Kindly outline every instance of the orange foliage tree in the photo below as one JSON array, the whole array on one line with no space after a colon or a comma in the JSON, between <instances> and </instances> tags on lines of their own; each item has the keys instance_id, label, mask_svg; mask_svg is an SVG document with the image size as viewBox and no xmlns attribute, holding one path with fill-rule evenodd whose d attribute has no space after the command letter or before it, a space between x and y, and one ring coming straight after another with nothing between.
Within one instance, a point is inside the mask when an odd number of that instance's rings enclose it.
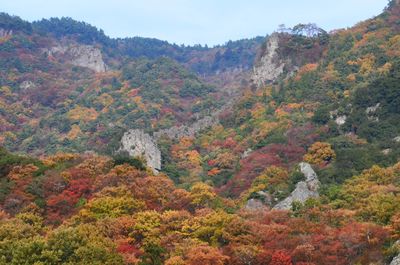
<instances>
[{"instance_id":1,"label":"orange foliage tree","mask_svg":"<svg viewBox=\"0 0 400 265\"><path fill-rule=\"evenodd\" d=\"M304 160L307 162L314 164L319 164L328 163L335 159L336 155L334 151L329 143L321 142L315 142L308 150L307 154L304 155Z\"/></svg>"}]
</instances>

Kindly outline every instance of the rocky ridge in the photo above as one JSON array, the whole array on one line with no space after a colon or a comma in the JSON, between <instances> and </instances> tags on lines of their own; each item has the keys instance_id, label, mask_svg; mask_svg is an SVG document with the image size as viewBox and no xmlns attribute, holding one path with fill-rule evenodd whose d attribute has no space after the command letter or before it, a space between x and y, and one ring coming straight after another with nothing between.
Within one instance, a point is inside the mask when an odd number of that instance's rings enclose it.
<instances>
[{"instance_id":1,"label":"rocky ridge","mask_svg":"<svg viewBox=\"0 0 400 265\"><path fill-rule=\"evenodd\" d=\"M207 116L203 118L196 121L190 125L186 125L174 126L167 129L164 129L154 133L154 137L155 139L159 139L162 135L165 135L172 139L178 139L185 136L189 137L193 136L198 132L211 126L219 122L219 119L215 116Z\"/></svg>"}]
</instances>

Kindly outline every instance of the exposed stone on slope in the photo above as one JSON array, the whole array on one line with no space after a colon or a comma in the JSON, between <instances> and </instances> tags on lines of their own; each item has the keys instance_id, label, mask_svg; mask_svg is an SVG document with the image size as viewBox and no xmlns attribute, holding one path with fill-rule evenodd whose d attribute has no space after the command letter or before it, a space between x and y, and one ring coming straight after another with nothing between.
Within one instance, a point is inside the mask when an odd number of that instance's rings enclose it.
<instances>
[{"instance_id":1,"label":"exposed stone on slope","mask_svg":"<svg viewBox=\"0 0 400 265\"><path fill-rule=\"evenodd\" d=\"M248 149L244 151L241 155L241 159L243 159L249 156L253 150L250 148L248 148Z\"/></svg>"},{"instance_id":2,"label":"exposed stone on slope","mask_svg":"<svg viewBox=\"0 0 400 265\"><path fill-rule=\"evenodd\" d=\"M266 205L260 200L256 199L251 199L249 200L248 200L244 208L247 210L254 211L266 209Z\"/></svg>"},{"instance_id":3,"label":"exposed stone on slope","mask_svg":"<svg viewBox=\"0 0 400 265\"><path fill-rule=\"evenodd\" d=\"M148 168L149 166L156 174L161 168L161 153L156 144L153 138L142 130L134 129L135 130L130 130L124 134L121 140L121 147L119 151L124 151L128 152L130 156L138 157L139 156L143 156L146 160Z\"/></svg>"},{"instance_id":4,"label":"exposed stone on slope","mask_svg":"<svg viewBox=\"0 0 400 265\"><path fill-rule=\"evenodd\" d=\"M395 257L390 264L391 265L400 265L400 255L399 255Z\"/></svg>"},{"instance_id":5,"label":"exposed stone on slope","mask_svg":"<svg viewBox=\"0 0 400 265\"><path fill-rule=\"evenodd\" d=\"M394 257L390 264L391 265L400 265L400 254L399 254L395 257ZM400 240L397 240L393 245L394 248L395 246L398 250L400 246Z\"/></svg>"},{"instance_id":6,"label":"exposed stone on slope","mask_svg":"<svg viewBox=\"0 0 400 265\"><path fill-rule=\"evenodd\" d=\"M199 119L191 124L175 126L155 132L154 131L153 137L157 140L163 135L165 135L172 139L178 139L185 136L190 137L194 136L197 133L201 131L219 123L219 115L224 111L232 107L236 99L236 98L233 94L232 97L219 109L215 111L210 115Z\"/></svg>"},{"instance_id":7,"label":"exposed stone on slope","mask_svg":"<svg viewBox=\"0 0 400 265\"><path fill-rule=\"evenodd\" d=\"M400 136L398 136L392 139L396 142L400 142Z\"/></svg>"},{"instance_id":8,"label":"exposed stone on slope","mask_svg":"<svg viewBox=\"0 0 400 265\"><path fill-rule=\"evenodd\" d=\"M12 35L13 33L13 31L12 30L8 30L6 29L0 28L0 38L4 38Z\"/></svg>"},{"instance_id":9,"label":"exposed stone on slope","mask_svg":"<svg viewBox=\"0 0 400 265\"><path fill-rule=\"evenodd\" d=\"M23 81L19 86L20 89L25 90L32 89L36 88L36 85L31 81Z\"/></svg>"},{"instance_id":10,"label":"exposed stone on slope","mask_svg":"<svg viewBox=\"0 0 400 265\"><path fill-rule=\"evenodd\" d=\"M340 126L345 124L346 120L347 120L347 116L345 115L341 115L343 116L339 116L335 119L335 123Z\"/></svg>"},{"instance_id":11,"label":"exposed stone on slope","mask_svg":"<svg viewBox=\"0 0 400 265\"><path fill-rule=\"evenodd\" d=\"M170 138L176 138L178 139L185 136L193 136L198 132L211 126L219 122L218 118L214 116L207 116L203 118L202 118L190 125L173 126L173 127L159 131L154 133L154 138L159 139L162 135L166 135Z\"/></svg>"},{"instance_id":12,"label":"exposed stone on slope","mask_svg":"<svg viewBox=\"0 0 400 265\"><path fill-rule=\"evenodd\" d=\"M367 116L368 119L374 121L379 121L379 119L376 115L376 113L379 107L380 107L380 103L378 103L374 106L373 106L366 108L366 112Z\"/></svg>"},{"instance_id":13,"label":"exposed stone on slope","mask_svg":"<svg viewBox=\"0 0 400 265\"><path fill-rule=\"evenodd\" d=\"M347 116L345 115L338 115L339 111L337 108L336 110L332 111L329 112L330 118L330 119L334 119L336 124L340 126L344 124L345 124L346 120L347 120Z\"/></svg>"},{"instance_id":14,"label":"exposed stone on slope","mask_svg":"<svg viewBox=\"0 0 400 265\"><path fill-rule=\"evenodd\" d=\"M279 75L283 73L285 65L285 62L280 58L278 53L279 43L279 36L276 32L267 39L266 49L259 62L255 66L253 70L252 79L257 86L263 86L266 82L275 80Z\"/></svg>"},{"instance_id":15,"label":"exposed stone on slope","mask_svg":"<svg viewBox=\"0 0 400 265\"><path fill-rule=\"evenodd\" d=\"M84 67L88 68L96 72L105 72L107 67L103 60L101 51L97 48L91 45L80 45L74 44L76 45L63 45L55 46L45 50L47 54L57 57L57 55L61 54L66 56L68 61L73 65Z\"/></svg>"},{"instance_id":16,"label":"exposed stone on slope","mask_svg":"<svg viewBox=\"0 0 400 265\"><path fill-rule=\"evenodd\" d=\"M392 149L388 148L381 151L384 155L387 155L391 153Z\"/></svg>"},{"instance_id":17,"label":"exposed stone on slope","mask_svg":"<svg viewBox=\"0 0 400 265\"><path fill-rule=\"evenodd\" d=\"M315 172L312 168L310 164L303 162L299 164L301 172L303 173L306 179L305 181L298 182L294 191L285 199L277 204L273 209L290 210L294 201L297 201L303 203L311 198L318 198L319 196L318 190L320 186L320 183L317 176Z\"/></svg>"}]
</instances>

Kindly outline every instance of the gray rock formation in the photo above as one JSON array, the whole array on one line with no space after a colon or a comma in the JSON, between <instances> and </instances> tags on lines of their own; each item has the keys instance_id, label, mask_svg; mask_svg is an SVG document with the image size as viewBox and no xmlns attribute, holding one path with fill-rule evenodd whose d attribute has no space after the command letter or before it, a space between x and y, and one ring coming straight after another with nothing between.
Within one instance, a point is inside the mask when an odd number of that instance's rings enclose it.
<instances>
[{"instance_id":1,"label":"gray rock formation","mask_svg":"<svg viewBox=\"0 0 400 265\"><path fill-rule=\"evenodd\" d=\"M380 106L380 103L378 103L374 106L373 106L366 108L366 111L365 111L367 115L367 118L370 120L378 122L379 120L380 119L376 116L376 112Z\"/></svg>"},{"instance_id":2,"label":"gray rock formation","mask_svg":"<svg viewBox=\"0 0 400 265\"><path fill-rule=\"evenodd\" d=\"M400 254L399 254L395 257L394 257L390 264L391 265L400 265ZM393 245L393 247L397 247L395 248L400 249L400 240L397 240Z\"/></svg>"},{"instance_id":3,"label":"gray rock formation","mask_svg":"<svg viewBox=\"0 0 400 265\"><path fill-rule=\"evenodd\" d=\"M330 119L334 119L336 124L340 126L344 124L345 124L346 120L347 120L347 116L345 115L338 115L339 111L337 109L333 111L331 111L329 112L330 116Z\"/></svg>"},{"instance_id":4,"label":"gray rock formation","mask_svg":"<svg viewBox=\"0 0 400 265\"><path fill-rule=\"evenodd\" d=\"M266 49L259 62L255 66L253 70L252 79L255 84L260 87L266 83L266 82L275 80L279 75L283 73L285 65L285 62L280 58L278 53L279 43L279 36L276 32L267 39Z\"/></svg>"},{"instance_id":5,"label":"gray rock formation","mask_svg":"<svg viewBox=\"0 0 400 265\"><path fill-rule=\"evenodd\" d=\"M247 210L254 211L256 211L266 209L266 205L261 201L257 199L252 199L248 200L244 208Z\"/></svg>"},{"instance_id":6,"label":"gray rock formation","mask_svg":"<svg viewBox=\"0 0 400 265\"><path fill-rule=\"evenodd\" d=\"M13 34L12 30L8 30L3 28L0 28L0 38L2 38L10 36Z\"/></svg>"},{"instance_id":7,"label":"gray rock formation","mask_svg":"<svg viewBox=\"0 0 400 265\"><path fill-rule=\"evenodd\" d=\"M400 136L398 136L392 139L396 142L400 142Z\"/></svg>"},{"instance_id":8,"label":"gray rock formation","mask_svg":"<svg viewBox=\"0 0 400 265\"><path fill-rule=\"evenodd\" d=\"M387 155L391 153L392 149L388 148L389 149L385 149L381 151L384 155Z\"/></svg>"},{"instance_id":9,"label":"gray rock formation","mask_svg":"<svg viewBox=\"0 0 400 265\"><path fill-rule=\"evenodd\" d=\"M232 95L232 96L222 107L215 111L210 115L199 119L190 124L170 127L171 128L161 130L153 133L154 138L157 140L163 135L165 135L172 139L178 139L185 136L190 137L194 136L196 134L201 131L219 123L219 115L224 111L232 107L235 103L236 97Z\"/></svg>"},{"instance_id":10,"label":"gray rock formation","mask_svg":"<svg viewBox=\"0 0 400 265\"><path fill-rule=\"evenodd\" d=\"M250 148L248 148L248 149L244 151L241 155L241 159L243 159L247 157L251 154L253 150Z\"/></svg>"},{"instance_id":11,"label":"gray rock formation","mask_svg":"<svg viewBox=\"0 0 400 265\"><path fill-rule=\"evenodd\" d=\"M218 119L216 116L207 116L203 118L196 121L190 125L173 126L173 127L159 131L154 133L154 137L155 139L159 139L162 135L166 135L170 138L172 139L174 138L178 139L185 136L193 136L198 132L212 126L220 121Z\"/></svg>"},{"instance_id":12,"label":"gray rock formation","mask_svg":"<svg viewBox=\"0 0 400 265\"><path fill-rule=\"evenodd\" d=\"M400 255L396 256L391 262L390 265L400 265Z\"/></svg>"},{"instance_id":13,"label":"gray rock formation","mask_svg":"<svg viewBox=\"0 0 400 265\"><path fill-rule=\"evenodd\" d=\"M303 173L306 179L305 181L298 182L294 191L285 199L277 204L273 209L286 210L290 210L294 201L297 201L303 203L310 198L318 198L319 196L318 190L320 186L320 183L317 176L315 172L312 168L310 164L303 162L299 164L301 172Z\"/></svg>"},{"instance_id":14,"label":"gray rock formation","mask_svg":"<svg viewBox=\"0 0 400 265\"><path fill-rule=\"evenodd\" d=\"M61 54L66 56L68 61L73 65L78 66L85 67L90 69L96 72L105 72L107 68L103 60L101 51L97 48L91 45L85 45L72 44L68 45L63 45L55 46L44 50L48 54L56 57Z\"/></svg>"},{"instance_id":15,"label":"gray rock formation","mask_svg":"<svg viewBox=\"0 0 400 265\"><path fill-rule=\"evenodd\" d=\"M20 89L25 90L32 89L36 88L36 85L31 81L23 81L19 86Z\"/></svg>"},{"instance_id":16,"label":"gray rock formation","mask_svg":"<svg viewBox=\"0 0 400 265\"><path fill-rule=\"evenodd\" d=\"M148 166L150 168L156 173L161 169L161 153L156 144L153 138L142 130L134 129L135 130L130 130L124 134L121 140L121 147L119 151L124 151L128 152L130 156L136 157L141 156L145 158Z\"/></svg>"},{"instance_id":17,"label":"gray rock formation","mask_svg":"<svg viewBox=\"0 0 400 265\"><path fill-rule=\"evenodd\" d=\"M346 120L347 120L347 116L345 115L341 115L343 116L337 116L335 120L335 123L340 126L344 124L345 124Z\"/></svg>"}]
</instances>

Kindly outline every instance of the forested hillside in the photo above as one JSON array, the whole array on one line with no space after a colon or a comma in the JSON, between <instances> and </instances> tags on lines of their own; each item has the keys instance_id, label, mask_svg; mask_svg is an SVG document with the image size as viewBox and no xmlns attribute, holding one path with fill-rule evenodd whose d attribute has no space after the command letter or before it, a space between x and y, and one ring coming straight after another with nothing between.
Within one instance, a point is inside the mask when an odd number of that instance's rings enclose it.
<instances>
[{"instance_id":1,"label":"forested hillside","mask_svg":"<svg viewBox=\"0 0 400 265\"><path fill-rule=\"evenodd\" d=\"M112 39L93 26L67 18L54 18L31 23L4 13L0 13L0 264L90 264L247 265L388 264L400 256L400 1L392 0L380 15L348 28L327 32L314 24L299 24L291 28L281 27L270 36L229 42L216 47L182 46L155 39L141 38ZM161 168L155 168L144 158L160 159ZM124 145L120 139L132 135ZM138 157L128 155L140 149Z\"/></svg>"}]
</instances>

